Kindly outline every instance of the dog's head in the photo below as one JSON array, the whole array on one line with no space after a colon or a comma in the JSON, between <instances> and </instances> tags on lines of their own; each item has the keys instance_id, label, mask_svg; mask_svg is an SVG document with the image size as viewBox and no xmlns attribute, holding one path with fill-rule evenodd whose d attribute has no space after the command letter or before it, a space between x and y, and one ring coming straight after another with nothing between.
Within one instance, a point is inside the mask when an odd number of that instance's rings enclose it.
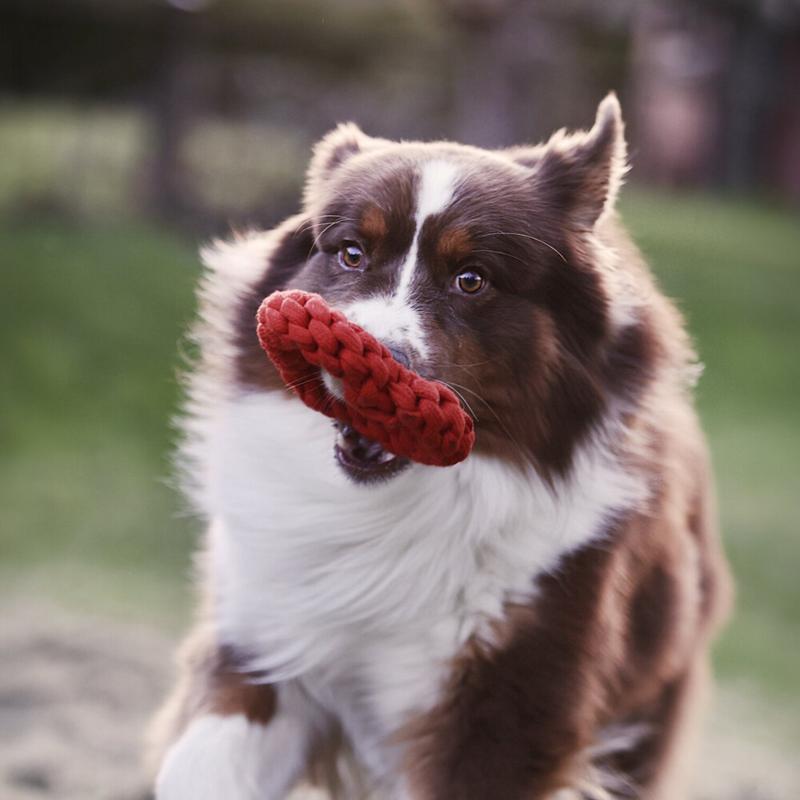
<instances>
[{"instance_id":1,"label":"dog's head","mask_svg":"<svg viewBox=\"0 0 800 800\"><path fill-rule=\"evenodd\" d=\"M532 463L547 476L566 472L575 445L603 415L611 393L626 391L624 383L638 371L630 366L643 342L624 330L637 328L622 302L599 230L611 210L625 170L625 147L619 105L613 94L602 101L592 130L569 135L559 131L545 145L490 151L448 143L397 143L369 137L352 124L339 126L316 146L307 181L304 210L272 254L270 267L242 314L250 327L255 303L275 288L297 288L316 292L386 344L394 354L424 376L449 384L476 420L477 448L519 462ZM395 474L404 465L350 430L340 431L337 447L338 461L351 476L363 480Z\"/></svg>"}]
</instances>

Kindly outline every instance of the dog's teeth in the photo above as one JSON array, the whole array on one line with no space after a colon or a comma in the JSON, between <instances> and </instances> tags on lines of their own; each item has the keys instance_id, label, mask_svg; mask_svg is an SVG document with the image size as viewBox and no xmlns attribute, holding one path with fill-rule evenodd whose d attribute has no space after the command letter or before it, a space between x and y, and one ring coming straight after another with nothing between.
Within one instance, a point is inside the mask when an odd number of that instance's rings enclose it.
<instances>
[{"instance_id":1,"label":"dog's teeth","mask_svg":"<svg viewBox=\"0 0 800 800\"><path fill-rule=\"evenodd\" d=\"M348 457L365 462L365 464L384 465L395 460L396 456L383 448L378 442L370 440L358 433L351 425L340 423L337 427L335 439L335 445L342 451L348 454Z\"/></svg>"},{"instance_id":2,"label":"dog's teeth","mask_svg":"<svg viewBox=\"0 0 800 800\"><path fill-rule=\"evenodd\" d=\"M364 454L367 459L380 459L384 451L380 445L376 442L365 441L369 442L365 445Z\"/></svg>"}]
</instances>

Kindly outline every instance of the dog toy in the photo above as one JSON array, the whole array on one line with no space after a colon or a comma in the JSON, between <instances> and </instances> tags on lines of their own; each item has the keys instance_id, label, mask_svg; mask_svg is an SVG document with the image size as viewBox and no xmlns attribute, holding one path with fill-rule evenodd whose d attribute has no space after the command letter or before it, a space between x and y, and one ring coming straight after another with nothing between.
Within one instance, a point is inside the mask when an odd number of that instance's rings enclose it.
<instances>
[{"instance_id":1,"label":"dog toy","mask_svg":"<svg viewBox=\"0 0 800 800\"><path fill-rule=\"evenodd\" d=\"M339 311L330 307L319 295L293 290L274 292L263 301L257 313L257 332L261 345L278 370L284 382L311 408L352 427L394 454L428 465L449 466L464 460L471 451L475 437L472 418L464 411L454 393L442 383L426 380L394 359L386 347ZM323 370L342 381L344 400L332 395L324 385L321 374Z\"/></svg>"}]
</instances>

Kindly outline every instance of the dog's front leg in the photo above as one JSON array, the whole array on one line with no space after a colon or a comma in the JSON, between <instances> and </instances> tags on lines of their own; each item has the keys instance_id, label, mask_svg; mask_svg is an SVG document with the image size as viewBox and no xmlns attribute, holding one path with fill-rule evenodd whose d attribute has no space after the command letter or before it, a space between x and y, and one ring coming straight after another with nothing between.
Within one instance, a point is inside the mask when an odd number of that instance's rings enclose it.
<instances>
[{"instance_id":1,"label":"dog's front leg","mask_svg":"<svg viewBox=\"0 0 800 800\"><path fill-rule=\"evenodd\" d=\"M267 685L254 682L253 677L238 671L230 651L218 649L210 636L199 636L197 631L184 650L184 674L172 698L163 711L156 727L158 769L155 787L155 800L282 800L306 770L309 755L320 733L321 717L303 691L294 684Z\"/></svg>"},{"instance_id":2,"label":"dog's front leg","mask_svg":"<svg viewBox=\"0 0 800 800\"><path fill-rule=\"evenodd\" d=\"M308 741L308 733L302 720L280 710L267 724L252 720L242 713L226 715L206 714L195 719L168 752L160 770L156 784L156 800L269 800L283 800L304 770Z\"/></svg>"}]
</instances>

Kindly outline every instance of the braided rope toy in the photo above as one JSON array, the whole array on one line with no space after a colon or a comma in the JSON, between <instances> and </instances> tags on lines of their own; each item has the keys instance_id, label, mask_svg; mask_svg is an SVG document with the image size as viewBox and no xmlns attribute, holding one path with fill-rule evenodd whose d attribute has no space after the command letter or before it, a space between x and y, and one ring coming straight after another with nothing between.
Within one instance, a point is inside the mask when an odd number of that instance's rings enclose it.
<instances>
[{"instance_id":1,"label":"braided rope toy","mask_svg":"<svg viewBox=\"0 0 800 800\"><path fill-rule=\"evenodd\" d=\"M350 426L392 453L428 465L449 466L464 460L472 449L475 437L472 419L463 409L454 393L443 384L424 379L395 360L386 347L339 311L330 307L319 295L293 290L274 292L263 301L257 313L257 332L261 345L278 370L284 382L311 408ZM321 369L342 380L344 400L334 396L326 389L321 378Z\"/></svg>"}]
</instances>

